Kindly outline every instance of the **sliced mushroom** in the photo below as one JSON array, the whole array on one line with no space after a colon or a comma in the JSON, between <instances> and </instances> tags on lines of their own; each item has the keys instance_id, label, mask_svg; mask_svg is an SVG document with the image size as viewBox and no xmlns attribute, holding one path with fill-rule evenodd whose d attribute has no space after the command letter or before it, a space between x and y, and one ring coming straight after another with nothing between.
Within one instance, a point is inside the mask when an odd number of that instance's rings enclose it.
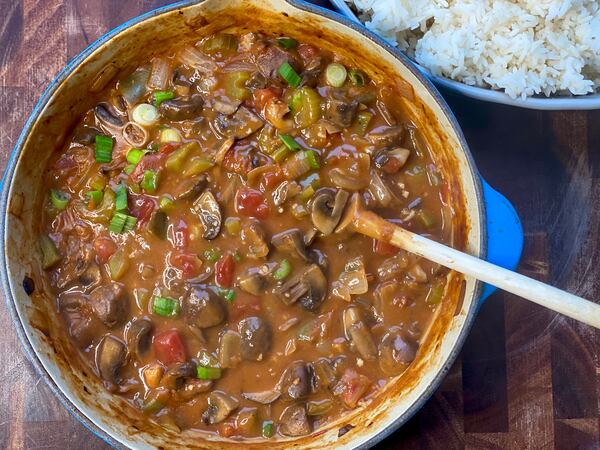
<instances>
[{"instance_id":1,"label":"sliced mushroom","mask_svg":"<svg viewBox=\"0 0 600 450\"><path fill-rule=\"evenodd\" d=\"M164 101L160 105L159 110L162 115L168 119L174 121L182 121L196 118L201 113L204 103L202 96L198 94L194 94L189 97L182 97Z\"/></svg>"},{"instance_id":2,"label":"sliced mushroom","mask_svg":"<svg viewBox=\"0 0 600 450\"><path fill-rule=\"evenodd\" d=\"M193 201L197 199L202 193L208 185L208 181L205 175L201 175L194 178L187 178L180 182L172 192L173 198L177 201L181 200L184 201Z\"/></svg>"},{"instance_id":3,"label":"sliced mushroom","mask_svg":"<svg viewBox=\"0 0 600 450\"><path fill-rule=\"evenodd\" d=\"M252 221L242 227L241 236L242 241L247 247L246 256L252 258L262 258L267 256L269 252L269 247L264 238L264 233L258 221Z\"/></svg>"},{"instance_id":4,"label":"sliced mushroom","mask_svg":"<svg viewBox=\"0 0 600 450\"><path fill-rule=\"evenodd\" d=\"M280 391L274 390L269 390L253 393L242 393L243 397L248 400L267 405L272 403L278 399L281 395Z\"/></svg>"},{"instance_id":5,"label":"sliced mushroom","mask_svg":"<svg viewBox=\"0 0 600 450\"><path fill-rule=\"evenodd\" d=\"M346 311L345 309L343 316L344 328L347 338L365 360L374 360L377 356L377 349L373 340L370 330L362 319L360 310L356 307L349 307Z\"/></svg>"},{"instance_id":6,"label":"sliced mushroom","mask_svg":"<svg viewBox=\"0 0 600 450\"><path fill-rule=\"evenodd\" d=\"M123 137L128 144L135 148L141 148L147 143L148 139L148 133L143 127L138 124L134 122L129 122L122 128L122 133Z\"/></svg>"},{"instance_id":7,"label":"sliced mushroom","mask_svg":"<svg viewBox=\"0 0 600 450\"><path fill-rule=\"evenodd\" d=\"M325 119L338 126L345 128L349 128L352 124L356 115L358 107L358 102L354 101L348 102L331 98L327 102L325 114Z\"/></svg>"},{"instance_id":8,"label":"sliced mushroom","mask_svg":"<svg viewBox=\"0 0 600 450\"><path fill-rule=\"evenodd\" d=\"M311 428L304 405L293 405L286 408L281 415L279 419L280 425L279 430L283 435L292 437L306 435L311 432Z\"/></svg>"},{"instance_id":9,"label":"sliced mushroom","mask_svg":"<svg viewBox=\"0 0 600 450\"><path fill-rule=\"evenodd\" d=\"M127 330L127 344L129 352L138 357L144 355L150 347L153 327L152 323L149 319L143 318L132 321Z\"/></svg>"},{"instance_id":10,"label":"sliced mushroom","mask_svg":"<svg viewBox=\"0 0 600 450\"><path fill-rule=\"evenodd\" d=\"M397 173L406 163L410 155L410 150L400 147L395 147L397 148L389 149L385 148L377 153L374 158L374 163L377 168L387 173Z\"/></svg>"},{"instance_id":11,"label":"sliced mushroom","mask_svg":"<svg viewBox=\"0 0 600 450\"><path fill-rule=\"evenodd\" d=\"M339 222L350 194L341 188L334 193L331 189L321 189L316 195L312 201L311 210L311 216L312 222L316 229L320 231L325 236L331 235Z\"/></svg>"},{"instance_id":12,"label":"sliced mushroom","mask_svg":"<svg viewBox=\"0 0 600 450\"><path fill-rule=\"evenodd\" d=\"M78 280L87 291L94 288L99 285L102 279L101 271L99 265L94 262L90 261L87 266L84 272L79 275Z\"/></svg>"},{"instance_id":13,"label":"sliced mushroom","mask_svg":"<svg viewBox=\"0 0 600 450\"><path fill-rule=\"evenodd\" d=\"M226 419L229 415L239 407L239 401L235 398L227 394L220 391L213 391L208 398L208 409L202 414L202 421L206 424L214 424L219 423Z\"/></svg>"},{"instance_id":14,"label":"sliced mushroom","mask_svg":"<svg viewBox=\"0 0 600 450\"><path fill-rule=\"evenodd\" d=\"M186 380L181 388L177 390L172 393L172 398L177 401L186 402L191 400L199 395L208 391L212 388L213 384L213 380L203 380L192 378Z\"/></svg>"},{"instance_id":15,"label":"sliced mushroom","mask_svg":"<svg viewBox=\"0 0 600 450\"><path fill-rule=\"evenodd\" d=\"M311 311L316 310L324 300L327 292L327 281L321 269L315 264L311 264L301 272L278 288L275 293L286 305L290 305L298 301L305 309Z\"/></svg>"},{"instance_id":16,"label":"sliced mushroom","mask_svg":"<svg viewBox=\"0 0 600 450\"><path fill-rule=\"evenodd\" d=\"M60 311L65 320L69 335L80 349L87 348L104 328L102 324L87 306L87 301L79 294L70 294L62 295L59 300L59 305Z\"/></svg>"},{"instance_id":17,"label":"sliced mushroom","mask_svg":"<svg viewBox=\"0 0 600 450\"><path fill-rule=\"evenodd\" d=\"M96 119L100 125L109 130L123 127L124 123L123 119L119 115L115 110L113 106L108 103L99 103L94 109L94 114Z\"/></svg>"},{"instance_id":18,"label":"sliced mushroom","mask_svg":"<svg viewBox=\"0 0 600 450\"><path fill-rule=\"evenodd\" d=\"M214 101L213 105L213 109L220 113L225 115L229 115L234 114L242 103L240 100L235 100L224 97Z\"/></svg>"},{"instance_id":19,"label":"sliced mushroom","mask_svg":"<svg viewBox=\"0 0 600 450\"><path fill-rule=\"evenodd\" d=\"M108 327L111 328L122 323L126 320L129 310L129 301L127 293L123 285L118 283L111 283L97 287L91 293L89 299L92 308L97 317Z\"/></svg>"},{"instance_id":20,"label":"sliced mushroom","mask_svg":"<svg viewBox=\"0 0 600 450\"><path fill-rule=\"evenodd\" d=\"M313 369L315 384L315 389L327 389L334 385L336 379L336 375L335 370L330 360L326 358L319 358L318 360L314 361L312 365Z\"/></svg>"},{"instance_id":21,"label":"sliced mushroom","mask_svg":"<svg viewBox=\"0 0 600 450\"><path fill-rule=\"evenodd\" d=\"M183 301L183 313L188 324L196 326L200 328L207 328L218 325L224 321L226 316L226 308L222 300L211 291L193 287Z\"/></svg>"},{"instance_id":22,"label":"sliced mushroom","mask_svg":"<svg viewBox=\"0 0 600 450\"><path fill-rule=\"evenodd\" d=\"M119 372L125 362L127 351L126 345L112 335L106 335L99 344L96 351L96 365L101 378L111 383L117 384L119 380Z\"/></svg>"},{"instance_id":23,"label":"sliced mushroom","mask_svg":"<svg viewBox=\"0 0 600 450\"><path fill-rule=\"evenodd\" d=\"M218 350L219 363L222 368L235 368L241 360L241 337L236 331L228 330L220 337L219 352Z\"/></svg>"},{"instance_id":24,"label":"sliced mushroom","mask_svg":"<svg viewBox=\"0 0 600 450\"><path fill-rule=\"evenodd\" d=\"M401 126L393 126L389 127L386 127L377 131L369 133L366 138L373 144L380 147L384 147L388 146L399 145L404 135L404 128Z\"/></svg>"},{"instance_id":25,"label":"sliced mushroom","mask_svg":"<svg viewBox=\"0 0 600 450\"><path fill-rule=\"evenodd\" d=\"M233 115L229 116L219 115L214 122L215 127L223 136L232 137L238 139L242 139L252 134L260 129L264 124L261 118L243 106L241 106Z\"/></svg>"},{"instance_id":26,"label":"sliced mushroom","mask_svg":"<svg viewBox=\"0 0 600 450\"><path fill-rule=\"evenodd\" d=\"M267 282L266 278L262 274L254 272L246 275L240 278L239 282L239 286L243 291L256 296L259 296L265 293L265 290L267 286Z\"/></svg>"},{"instance_id":27,"label":"sliced mushroom","mask_svg":"<svg viewBox=\"0 0 600 450\"><path fill-rule=\"evenodd\" d=\"M85 126L78 127L75 132L72 139L73 142L83 145L90 145L94 144L96 136L103 133L97 128L83 125Z\"/></svg>"},{"instance_id":28,"label":"sliced mushroom","mask_svg":"<svg viewBox=\"0 0 600 450\"><path fill-rule=\"evenodd\" d=\"M270 324L259 317L248 317L240 321L238 325L238 329L241 336L241 354L242 358L248 360L261 361L270 349L272 341L272 332Z\"/></svg>"},{"instance_id":29,"label":"sliced mushroom","mask_svg":"<svg viewBox=\"0 0 600 450\"><path fill-rule=\"evenodd\" d=\"M272 237L271 242L279 251L290 255L291 256L296 256L306 261L309 260L305 246L303 233L298 229L293 229L284 231L277 234Z\"/></svg>"},{"instance_id":30,"label":"sliced mushroom","mask_svg":"<svg viewBox=\"0 0 600 450\"><path fill-rule=\"evenodd\" d=\"M209 240L216 238L220 232L222 221L221 213L219 205L213 194L208 190L203 193L200 196L194 203L194 209L200 220L204 228L203 238Z\"/></svg>"},{"instance_id":31,"label":"sliced mushroom","mask_svg":"<svg viewBox=\"0 0 600 450\"><path fill-rule=\"evenodd\" d=\"M155 210L152 214L148 226L148 228L152 234L162 240L166 240L167 236L169 222L168 215L163 211L159 210Z\"/></svg>"},{"instance_id":32,"label":"sliced mushroom","mask_svg":"<svg viewBox=\"0 0 600 450\"><path fill-rule=\"evenodd\" d=\"M160 381L160 385L171 390L177 390L183 387L185 382L186 378L191 378L196 376L196 365L191 362L179 362L171 366L163 376Z\"/></svg>"},{"instance_id":33,"label":"sliced mushroom","mask_svg":"<svg viewBox=\"0 0 600 450\"><path fill-rule=\"evenodd\" d=\"M384 336L379 346L379 363L381 368L384 373L390 376L400 375L415 358L419 346L412 340L398 327L392 327Z\"/></svg>"},{"instance_id":34,"label":"sliced mushroom","mask_svg":"<svg viewBox=\"0 0 600 450\"><path fill-rule=\"evenodd\" d=\"M307 397L311 392L311 372L308 365L302 361L294 361L284 371L278 384L279 390L282 394L290 399L295 400L301 399Z\"/></svg>"}]
</instances>

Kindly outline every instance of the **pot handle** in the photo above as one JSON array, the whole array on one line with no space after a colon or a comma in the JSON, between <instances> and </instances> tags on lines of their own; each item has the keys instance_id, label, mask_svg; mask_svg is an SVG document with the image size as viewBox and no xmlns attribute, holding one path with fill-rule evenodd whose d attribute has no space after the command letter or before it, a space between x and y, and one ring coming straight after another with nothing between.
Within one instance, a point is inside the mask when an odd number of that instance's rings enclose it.
<instances>
[{"instance_id":1,"label":"pot handle","mask_svg":"<svg viewBox=\"0 0 600 450\"><path fill-rule=\"evenodd\" d=\"M522 252L524 239L522 226L516 211L511 203L502 195L491 187L481 176L481 180L486 214L487 244L487 261L510 270L515 270L518 265ZM482 304L497 288L484 282L479 302Z\"/></svg>"}]
</instances>

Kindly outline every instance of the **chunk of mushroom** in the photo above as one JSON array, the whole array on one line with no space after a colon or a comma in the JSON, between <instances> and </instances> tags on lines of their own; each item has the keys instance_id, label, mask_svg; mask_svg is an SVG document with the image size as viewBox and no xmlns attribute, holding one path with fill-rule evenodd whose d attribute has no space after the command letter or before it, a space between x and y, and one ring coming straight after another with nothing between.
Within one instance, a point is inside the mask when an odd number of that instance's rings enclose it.
<instances>
[{"instance_id":1,"label":"chunk of mushroom","mask_svg":"<svg viewBox=\"0 0 600 450\"><path fill-rule=\"evenodd\" d=\"M342 128L350 128L358 110L358 102L354 101L348 102L335 99L329 99L326 106L325 117L326 120Z\"/></svg>"},{"instance_id":2,"label":"chunk of mushroom","mask_svg":"<svg viewBox=\"0 0 600 450\"><path fill-rule=\"evenodd\" d=\"M172 193L173 197L176 201L182 200L183 201L195 201L202 193L205 189L208 184L208 181L205 175L201 175L194 178L187 178L178 184Z\"/></svg>"},{"instance_id":3,"label":"chunk of mushroom","mask_svg":"<svg viewBox=\"0 0 600 450\"><path fill-rule=\"evenodd\" d=\"M212 291L201 289L197 287L193 287L183 301L183 311L185 319L188 324L196 326L200 328L207 328L218 325L224 321L226 316L226 308L221 298L215 295Z\"/></svg>"},{"instance_id":4,"label":"chunk of mushroom","mask_svg":"<svg viewBox=\"0 0 600 450\"><path fill-rule=\"evenodd\" d=\"M303 234L300 230L295 228L293 229L287 230L274 235L271 240L272 245L278 250L291 256L296 256L307 261L309 260L307 251L305 247Z\"/></svg>"},{"instance_id":5,"label":"chunk of mushroom","mask_svg":"<svg viewBox=\"0 0 600 450\"><path fill-rule=\"evenodd\" d=\"M274 389L270 390L252 393L243 393L242 395L245 399L259 403L267 405L272 403L280 398L281 394L278 390Z\"/></svg>"},{"instance_id":6,"label":"chunk of mushroom","mask_svg":"<svg viewBox=\"0 0 600 450\"><path fill-rule=\"evenodd\" d=\"M279 430L283 435L293 437L306 435L311 432L311 428L304 405L291 405L284 410L279 419L280 425Z\"/></svg>"},{"instance_id":7,"label":"chunk of mushroom","mask_svg":"<svg viewBox=\"0 0 600 450\"><path fill-rule=\"evenodd\" d=\"M219 423L226 419L229 415L239 407L239 401L234 397L220 391L212 391L208 398L208 407L202 416L202 421L207 424L214 424Z\"/></svg>"},{"instance_id":8,"label":"chunk of mushroom","mask_svg":"<svg viewBox=\"0 0 600 450\"><path fill-rule=\"evenodd\" d=\"M311 216L312 222L316 229L326 236L330 235L338 224L340 220L350 194L341 188L335 192L329 189L323 189L318 191L313 200L311 206Z\"/></svg>"},{"instance_id":9,"label":"chunk of mushroom","mask_svg":"<svg viewBox=\"0 0 600 450\"><path fill-rule=\"evenodd\" d=\"M90 304L95 314L107 327L111 328L123 323L126 319L129 311L129 302L127 292L121 283L112 283L103 285L98 287L91 292L89 299Z\"/></svg>"},{"instance_id":10,"label":"chunk of mushroom","mask_svg":"<svg viewBox=\"0 0 600 450\"><path fill-rule=\"evenodd\" d=\"M240 289L252 295L259 296L265 293L265 290L267 286L267 282L266 277L259 273L255 272L254 273L250 273L244 276L239 279L239 285Z\"/></svg>"},{"instance_id":11,"label":"chunk of mushroom","mask_svg":"<svg viewBox=\"0 0 600 450\"><path fill-rule=\"evenodd\" d=\"M315 264L311 264L288 281L275 290L275 294L288 306L298 301L305 309L311 311L316 310L324 300L327 292L327 280L319 267Z\"/></svg>"},{"instance_id":12,"label":"chunk of mushroom","mask_svg":"<svg viewBox=\"0 0 600 450\"><path fill-rule=\"evenodd\" d=\"M202 96L198 94L194 94L189 97L182 97L164 101L160 105L159 110L162 115L168 119L174 121L180 121L192 119L198 116L202 110L204 103Z\"/></svg>"},{"instance_id":13,"label":"chunk of mushroom","mask_svg":"<svg viewBox=\"0 0 600 450\"><path fill-rule=\"evenodd\" d=\"M257 221L253 221L242 226L241 234L241 238L247 249L246 256L250 258L263 258L267 256L269 252L269 247L264 237L264 233L260 225Z\"/></svg>"},{"instance_id":14,"label":"chunk of mushroom","mask_svg":"<svg viewBox=\"0 0 600 450\"><path fill-rule=\"evenodd\" d=\"M390 376L400 375L415 358L419 346L405 333L398 327L392 327L384 336L379 345L379 364L383 372Z\"/></svg>"},{"instance_id":15,"label":"chunk of mushroom","mask_svg":"<svg viewBox=\"0 0 600 450\"><path fill-rule=\"evenodd\" d=\"M59 306L61 314L64 318L67 328L69 334L79 348L85 348L89 346L102 329L103 325L90 309L84 306L87 302L80 294L67 294L60 297L59 302Z\"/></svg>"},{"instance_id":16,"label":"chunk of mushroom","mask_svg":"<svg viewBox=\"0 0 600 450\"><path fill-rule=\"evenodd\" d=\"M124 121L116 111L113 106L108 103L99 103L94 109L94 113L96 120L100 126L104 129L108 131L119 129L124 126Z\"/></svg>"},{"instance_id":17,"label":"chunk of mushroom","mask_svg":"<svg viewBox=\"0 0 600 450\"><path fill-rule=\"evenodd\" d=\"M128 328L126 336L127 344L130 353L131 353L137 357L144 355L150 347L153 327L152 323L149 319L143 318L132 321Z\"/></svg>"},{"instance_id":18,"label":"chunk of mushroom","mask_svg":"<svg viewBox=\"0 0 600 450\"><path fill-rule=\"evenodd\" d=\"M248 360L261 361L270 349L272 341L272 332L270 324L259 317L248 317L240 321L238 325L238 329L241 336L241 354L242 358Z\"/></svg>"},{"instance_id":19,"label":"chunk of mushroom","mask_svg":"<svg viewBox=\"0 0 600 450\"><path fill-rule=\"evenodd\" d=\"M235 368L241 360L241 338L239 334L232 330L227 330L221 335L220 340L218 353L219 363L222 368Z\"/></svg>"},{"instance_id":20,"label":"chunk of mushroom","mask_svg":"<svg viewBox=\"0 0 600 450\"><path fill-rule=\"evenodd\" d=\"M366 136L368 140L375 145L382 147L396 145L400 144L404 134L404 128L401 126L393 126L389 127L386 127L370 133Z\"/></svg>"},{"instance_id":21,"label":"chunk of mushroom","mask_svg":"<svg viewBox=\"0 0 600 450\"><path fill-rule=\"evenodd\" d=\"M214 123L215 127L223 136L232 137L238 139L242 139L259 130L265 123L255 114L243 106L240 106L232 116L218 116Z\"/></svg>"},{"instance_id":22,"label":"chunk of mushroom","mask_svg":"<svg viewBox=\"0 0 600 450\"><path fill-rule=\"evenodd\" d=\"M278 385L281 394L293 400L297 400L307 397L311 392L311 372L308 365L302 361L294 361L285 370L282 375Z\"/></svg>"},{"instance_id":23,"label":"chunk of mushroom","mask_svg":"<svg viewBox=\"0 0 600 450\"><path fill-rule=\"evenodd\" d=\"M160 380L160 385L171 390L177 390L183 387L186 379L194 377L196 374L196 364L187 361L185 362L176 363L170 367Z\"/></svg>"},{"instance_id":24,"label":"chunk of mushroom","mask_svg":"<svg viewBox=\"0 0 600 450\"><path fill-rule=\"evenodd\" d=\"M97 346L96 353L96 366L100 376L104 380L114 384L117 384L119 380L120 371L124 364L127 352L125 344L112 335L106 335Z\"/></svg>"},{"instance_id":25,"label":"chunk of mushroom","mask_svg":"<svg viewBox=\"0 0 600 450\"><path fill-rule=\"evenodd\" d=\"M204 239L211 240L217 237L220 231L222 223L222 218L219 205L213 194L209 190L205 190L194 203L194 210L198 216L204 229L203 236Z\"/></svg>"},{"instance_id":26,"label":"chunk of mushroom","mask_svg":"<svg viewBox=\"0 0 600 450\"><path fill-rule=\"evenodd\" d=\"M344 328L347 338L356 349L359 354L366 360L375 360L377 357L377 349L376 347L369 329L366 325L362 318L360 311L357 307L350 307L344 311L343 316Z\"/></svg>"}]
</instances>

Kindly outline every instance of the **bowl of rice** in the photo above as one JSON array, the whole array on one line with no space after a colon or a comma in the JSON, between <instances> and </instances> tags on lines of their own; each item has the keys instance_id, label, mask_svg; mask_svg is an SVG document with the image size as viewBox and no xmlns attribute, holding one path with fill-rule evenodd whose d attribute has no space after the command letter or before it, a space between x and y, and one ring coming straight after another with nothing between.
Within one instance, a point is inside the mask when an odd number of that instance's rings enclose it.
<instances>
[{"instance_id":1,"label":"bowl of rice","mask_svg":"<svg viewBox=\"0 0 600 450\"><path fill-rule=\"evenodd\" d=\"M330 0L338 11L378 34L407 54L425 74L440 86L476 99L534 109L554 110L575 109L600 109L600 2L595 0Z\"/></svg>"}]
</instances>

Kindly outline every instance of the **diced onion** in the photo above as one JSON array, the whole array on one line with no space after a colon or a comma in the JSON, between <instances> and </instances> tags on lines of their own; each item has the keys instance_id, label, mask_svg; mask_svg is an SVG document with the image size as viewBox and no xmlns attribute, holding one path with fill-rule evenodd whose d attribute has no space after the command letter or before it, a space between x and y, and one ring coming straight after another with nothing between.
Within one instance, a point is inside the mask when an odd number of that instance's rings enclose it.
<instances>
[{"instance_id":1,"label":"diced onion","mask_svg":"<svg viewBox=\"0 0 600 450\"><path fill-rule=\"evenodd\" d=\"M154 58L152 62L152 68L149 81L149 86L154 89L163 90L166 88L169 78L170 72L170 68L169 64L167 60L163 58Z\"/></svg>"},{"instance_id":2,"label":"diced onion","mask_svg":"<svg viewBox=\"0 0 600 450\"><path fill-rule=\"evenodd\" d=\"M170 128L166 128L160 131L160 142L163 143L181 142L183 140L182 139L179 133L176 129Z\"/></svg>"}]
</instances>

